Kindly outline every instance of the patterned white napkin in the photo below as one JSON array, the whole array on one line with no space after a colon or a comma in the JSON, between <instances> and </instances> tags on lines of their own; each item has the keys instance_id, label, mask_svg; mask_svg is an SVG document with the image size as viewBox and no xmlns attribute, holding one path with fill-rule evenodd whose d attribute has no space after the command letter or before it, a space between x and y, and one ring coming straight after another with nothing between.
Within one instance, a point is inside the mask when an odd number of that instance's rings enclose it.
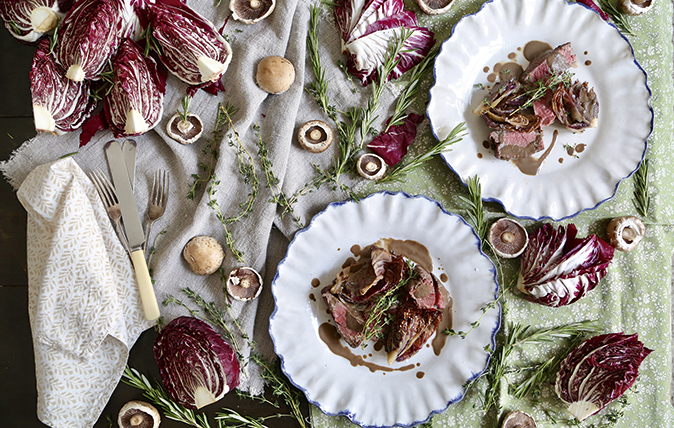
<instances>
[{"instance_id":1,"label":"patterned white napkin","mask_svg":"<svg viewBox=\"0 0 674 428\"><path fill-rule=\"evenodd\" d=\"M130 261L116 235L93 185L73 159L67 158L37 168L30 173L16 194L27 211L27 253L29 292L29 313L34 345L38 399L38 419L55 428L92 427L97 420L119 381L127 361L129 350L140 334L154 323L144 319L134 274Z\"/></svg>"}]
</instances>

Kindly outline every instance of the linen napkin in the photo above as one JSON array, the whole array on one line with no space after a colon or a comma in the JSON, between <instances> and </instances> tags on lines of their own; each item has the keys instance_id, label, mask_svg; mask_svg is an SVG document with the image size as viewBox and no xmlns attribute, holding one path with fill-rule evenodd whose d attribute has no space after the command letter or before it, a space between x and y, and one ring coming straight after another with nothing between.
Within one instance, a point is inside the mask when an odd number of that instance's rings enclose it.
<instances>
[{"instance_id":1,"label":"linen napkin","mask_svg":"<svg viewBox=\"0 0 674 428\"><path fill-rule=\"evenodd\" d=\"M55 428L76 428L93 426L119 381L127 361L129 351L141 332L154 324L144 318L136 281L127 255L114 231L101 201L91 181L70 157L37 168L29 174L16 194L27 212L27 260L29 287L29 316L33 338L38 396L38 419Z\"/></svg>"}]
</instances>

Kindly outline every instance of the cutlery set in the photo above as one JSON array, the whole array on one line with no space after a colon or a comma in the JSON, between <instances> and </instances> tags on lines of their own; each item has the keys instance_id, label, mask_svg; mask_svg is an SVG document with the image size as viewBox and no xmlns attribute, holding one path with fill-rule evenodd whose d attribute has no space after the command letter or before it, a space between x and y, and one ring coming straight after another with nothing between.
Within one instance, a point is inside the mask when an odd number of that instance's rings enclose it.
<instances>
[{"instance_id":1,"label":"cutlery set","mask_svg":"<svg viewBox=\"0 0 674 428\"><path fill-rule=\"evenodd\" d=\"M168 172L161 170L156 172L154 177L147 210L148 223L144 231L136 205L133 187L135 172L135 165L136 143L132 140L127 140L121 145L115 140L106 143L104 148L113 183L109 181L101 171L94 171L90 173L90 177L103 202L109 216L114 224L119 238L131 258L138 283L139 290L145 316L149 321L159 318L159 310L148 269L145 256L145 251L152 224L163 215L167 204L169 181Z\"/></svg>"}]
</instances>

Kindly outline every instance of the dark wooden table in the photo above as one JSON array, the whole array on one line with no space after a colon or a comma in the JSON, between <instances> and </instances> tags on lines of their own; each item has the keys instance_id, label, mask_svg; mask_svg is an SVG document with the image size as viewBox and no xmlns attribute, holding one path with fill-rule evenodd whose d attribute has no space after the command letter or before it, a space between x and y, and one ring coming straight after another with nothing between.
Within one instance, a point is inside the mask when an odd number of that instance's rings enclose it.
<instances>
[{"instance_id":1,"label":"dark wooden table","mask_svg":"<svg viewBox=\"0 0 674 428\"><path fill-rule=\"evenodd\" d=\"M0 426L8 428L33 428L46 426L37 419L36 412L37 395L32 340L27 310L28 292L28 280L26 270L26 213L17 198L15 192L6 180L0 180L0 416ZM29 75L34 47L19 43L2 27L0 31L0 143L0 160L5 160L25 141L35 136L31 105ZM242 414L257 417L281 413L287 414L288 410L282 405L280 409L248 399L240 399L231 392L222 400L206 408L206 413L212 415L222 407L230 408ZM152 346L157 333L153 329L143 333L131 352L129 364L150 377L159 380L159 373L152 354ZM141 391L120 383L95 426L99 428L117 427L116 418L119 410L128 400L143 399ZM300 426L293 419L285 418L269 419L264 423L270 427L287 427ZM186 426L164 418L161 426L166 428ZM302 408L306 416L308 411L305 402ZM218 426L211 418L212 427Z\"/></svg>"}]
</instances>

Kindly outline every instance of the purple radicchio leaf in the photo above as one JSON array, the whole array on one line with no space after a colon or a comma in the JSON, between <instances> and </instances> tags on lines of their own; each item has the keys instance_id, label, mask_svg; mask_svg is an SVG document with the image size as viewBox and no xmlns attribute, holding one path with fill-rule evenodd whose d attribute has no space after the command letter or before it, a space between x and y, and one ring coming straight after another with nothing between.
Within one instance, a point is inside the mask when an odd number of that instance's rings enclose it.
<instances>
[{"instance_id":1,"label":"purple radicchio leaf","mask_svg":"<svg viewBox=\"0 0 674 428\"><path fill-rule=\"evenodd\" d=\"M58 42L55 49L56 61L65 68L67 77L78 82L84 79L98 79L105 66L118 47L128 20L129 0L79 0L67 14L59 30Z\"/></svg>"},{"instance_id":2,"label":"purple radicchio leaf","mask_svg":"<svg viewBox=\"0 0 674 428\"><path fill-rule=\"evenodd\" d=\"M410 112L402 124L391 126L388 130L377 135L367 147L384 159L389 166L395 166L407 153L408 148L415 139L417 131L417 125L423 121L424 117ZM388 125L390 117L386 122Z\"/></svg>"},{"instance_id":3,"label":"purple radicchio leaf","mask_svg":"<svg viewBox=\"0 0 674 428\"><path fill-rule=\"evenodd\" d=\"M400 13L404 11L404 4L402 0L369 0L365 1L351 0L343 0L340 4L335 7L334 13L336 22L342 41L342 45L343 51L346 51L344 45L365 34L369 26L375 22Z\"/></svg>"},{"instance_id":4,"label":"purple radicchio leaf","mask_svg":"<svg viewBox=\"0 0 674 428\"><path fill-rule=\"evenodd\" d=\"M148 17L154 39L158 42L161 50L160 59L170 72L189 85L195 85L206 86L218 81L226 70L231 60L232 53L231 46L218 32L212 23L188 7L179 0L157 0L155 4L148 4Z\"/></svg>"},{"instance_id":5,"label":"purple radicchio leaf","mask_svg":"<svg viewBox=\"0 0 674 428\"><path fill-rule=\"evenodd\" d=\"M521 257L520 270L517 287L530 300L548 306L556 307L570 304L578 300L595 287L606 274L613 257L614 248L594 234L582 239L576 238L577 229L573 223L565 227L561 226L556 230L549 224L545 224L530 236L528 245Z\"/></svg>"},{"instance_id":6,"label":"purple radicchio leaf","mask_svg":"<svg viewBox=\"0 0 674 428\"><path fill-rule=\"evenodd\" d=\"M59 9L59 3L55 0L0 0L0 17L5 22L5 26L13 37L27 43L31 43L36 41L45 34L53 30L57 25L59 19L63 17L63 9Z\"/></svg>"},{"instance_id":7,"label":"purple radicchio leaf","mask_svg":"<svg viewBox=\"0 0 674 428\"><path fill-rule=\"evenodd\" d=\"M90 85L88 81L76 82L67 78L62 67L57 64L50 52L50 41L43 38L35 52L30 73L31 93L35 124L36 130L60 134L72 131L80 127L90 115L96 105L95 100L90 97Z\"/></svg>"},{"instance_id":8,"label":"purple radicchio leaf","mask_svg":"<svg viewBox=\"0 0 674 428\"><path fill-rule=\"evenodd\" d=\"M638 334L628 335L621 333L610 333L596 336L585 341L570 353L563 361L560 366L555 385L555 391L572 415L581 421L598 412L620 396L633 385L638 376L638 370L641 363L652 351L644 346L638 339Z\"/></svg>"},{"instance_id":9,"label":"purple radicchio leaf","mask_svg":"<svg viewBox=\"0 0 674 428\"><path fill-rule=\"evenodd\" d=\"M155 341L153 349L163 383L171 399L190 409L198 409L219 400L228 392L238 386L240 366L234 351L210 325L196 318L183 316L175 319L165 326Z\"/></svg>"},{"instance_id":10,"label":"purple radicchio leaf","mask_svg":"<svg viewBox=\"0 0 674 428\"><path fill-rule=\"evenodd\" d=\"M107 118L111 129L115 137L132 136L144 133L155 127L160 121L163 110L163 100L165 89L164 83L159 76L156 63L152 57L144 57L142 48L130 39L124 39L112 61L114 76L112 88L105 98L105 106Z\"/></svg>"},{"instance_id":11,"label":"purple radicchio leaf","mask_svg":"<svg viewBox=\"0 0 674 428\"><path fill-rule=\"evenodd\" d=\"M577 2L586 6L590 9L596 12L600 15L603 20L608 21L610 17L607 13L602 10L593 0L577 0Z\"/></svg>"}]
</instances>

